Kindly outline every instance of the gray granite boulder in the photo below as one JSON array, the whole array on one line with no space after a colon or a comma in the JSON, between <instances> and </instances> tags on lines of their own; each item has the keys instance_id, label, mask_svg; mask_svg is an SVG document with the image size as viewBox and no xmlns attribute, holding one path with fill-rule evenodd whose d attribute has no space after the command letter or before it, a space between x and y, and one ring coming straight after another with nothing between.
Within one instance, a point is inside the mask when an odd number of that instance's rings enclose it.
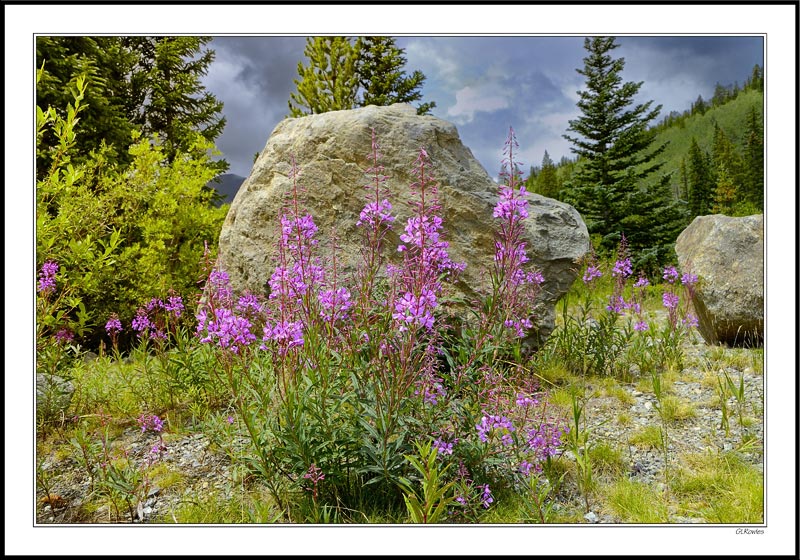
<instances>
[{"instance_id":1,"label":"gray granite boulder","mask_svg":"<svg viewBox=\"0 0 800 560\"><path fill-rule=\"evenodd\" d=\"M430 157L442 207L444 237L450 244L450 258L468 265L454 288L469 300L487 280L493 256L492 215L499 189L460 139L455 125L432 116L419 116L411 105L398 104L386 107L373 106L286 119L277 125L232 203L220 235L219 262L229 274L233 288L262 294L274 269L274 250L280 212L292 183L288 177L292 155L301 169L300 182L306 192L306 205L319 229L320 247L327 247L326 237L334 228L338 239L340 267L351 272L360 252L362 232L356 225L365 202L367 178L364 171L370 167L371 129L376 131L391 200L397 220L385 242L388 254L394 253L405 223L411 212L408 202L412 197L409 185L413 182L412 165L423 146ZM526 239L529 257L546 278L537 306L536 332L545 337L553 330L555 303L568 289L578 274L575 262L589 250L589 238L585 224L575 209L564 203L531 194Z\"/></svg>"},{"instance_id":2,"label":"gray granite boulder","mask_svg":"<svg viewBox=\"0 0 800 560\"><path fill-rule=\"evenodd\" d=\"M676 251L681 269L697 275L698 281L693 302L699 321L699 332L708 344L716 344L757 346L763 342L764 301L764 238L763 215L755 215L735 218L722 215L697 216L677 238Z\"/></svg>"}]
</instances>

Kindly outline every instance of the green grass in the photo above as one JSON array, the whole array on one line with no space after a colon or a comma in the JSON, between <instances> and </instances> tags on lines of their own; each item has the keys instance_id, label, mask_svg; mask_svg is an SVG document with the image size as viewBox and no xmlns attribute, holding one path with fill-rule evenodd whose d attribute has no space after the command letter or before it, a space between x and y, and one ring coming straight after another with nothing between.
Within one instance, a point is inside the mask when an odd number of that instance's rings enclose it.
<instances>
[{"instance_id":1,"label":"green grass","mask_svg":"<svg viewBox=\"0 0 800 560\"><path fill-rule=\"evenodd\" d=\"M684 514L703 518L710 523L763 523L764 498L763 493L763 473L733 453L707 453L687 456L679 462L680 466L671 485L671 491L679 503L679 509Z\"/></svg>"},{"instance_id":2,"label":"green grass","mask_svg":"<svg viewBox=\"0 0 800 560\"><path fill-rule=\"evenodd\" d=\"M660 404L663 418L667 423L672 423L687 420L696 416L696 409L690 402L684 401L674 396L668 395L662 399Z\"/></svg>"},{"instance_id":3,"label":"green grass","mask_svg":"<svg viewBox=\"0 0 800 560\"><path fill-rule=\"evenodd\" d=\"M657 425L649 425L631 434L629 441L629 443L635 446L647 449L660 449L662 444L661 441L661 428Z\"/></svg>"},{"instance_id":4,"label":"green grass","mask_svg":"<svg viewBox=\"0 0 800 560\"><path fill-rule=\"evenodd\" d=\"M613 476L617 476L624 472L627 464L621 451L617 448L605 442L600 442L590 448L589 455L593 467L597 473Z\"/></svg>"},{"instance_id":5,"label":"green grass","mask_svg":"<svg viewBox=\"0 0 800 560\"><path fill-rule=\"evenodd\" d=\"M626 479L621 479L604 488L603 493L606 498L608 506L624 523L641 524L667 523L669 515L667 504L662 494L649 485Z\"/></svg>"}]
</instances>

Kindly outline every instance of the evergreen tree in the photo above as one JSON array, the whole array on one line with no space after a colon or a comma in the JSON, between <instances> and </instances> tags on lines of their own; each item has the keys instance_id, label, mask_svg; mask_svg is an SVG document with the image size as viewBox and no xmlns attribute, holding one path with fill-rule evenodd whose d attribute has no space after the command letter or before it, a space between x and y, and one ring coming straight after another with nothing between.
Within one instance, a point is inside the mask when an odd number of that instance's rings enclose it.
<instances>
[{"instance_id":1,"label":"evergreen tree","mask_svg":"<svg viewBox=\"0 0 800 560\"><path fill-rule=\"evenodd\" d=\"M614 250L622 232L622 222L629 212L628 202L636 189L643 188L640 182L664 165L655 159L663 152L665 145L652 147L656 131L648 129L648 124L658 117L661 105L651 108L653 101L635 105L633 101L643 83L623 82L621 76L625 63L623 58L615 59L608 54L618 46L614 37L595 37L584 40L588 56L584 58L584 68L577 71L586 78L586 89L579 92L581 116L569 122L569 129L577 136L563 135L574 146L570 149L581 158L568 188L568 199L583 216L590 233L601 235L600 247L609 251ZM658 221L658 214L642 217L647 221ZM635 237L634 232L624 231L625 236Z\"/></svg>"},{"instance_id":2,"label":"evergreen tree","mask_svg":"<svg viewBox=\"0 0 800 560\"><path fill-rule=\"evenodd\" d=\"M686 159L685 157L681 159L680 170L680 183L678 189L677 197L679 200L688 201L689 191L688 176L686 164Z\"/></svg>"},{"instance_id":3,"label":"evergreen tree","mask_svg":"<svg viewBox=\"0 0 800 560\"><path fill-rule=\"evenodd\" d=\"M545 150L542 162L541 169L536 180L535 192L544 196L552 198L556 198L560 189L560 185L558 179L555 164Z\"/></svg>"},{"instance_id":4,"label":"evergreen tree","mask_svg":"<svg viewBox=\"0 0 800 560\"><path fill-rule=\"evenodd\" d=\"M713 163L713 176L714 184L718 184L720 179L719 175L724 172L726 179L732 183L735 190L739 190L738 186L742 184L742 161L738 151L732 142L719 125L715 123L711 154Z\"/></svg>"},{"instance_id":5,"label":"evergreen tree","mask_svg":"<svg viewBox=\"0 0 800 560\"><path fill-rule=\"evenodd\" d=\"M735 212L735 208L738 196L736 185L730 175L726 166L723 165L718 171L716 185L714 192L713 201L711 212L717 214L733 215Z\"/></svg>"},{"instance_id":6,"label":"evergreen tree","mask_svg":"<svg viewBox=\"0 0 800 560\"><path fill-rule=\"evenodd\" d=\"M356 67L362 94L359 106L377 105L385 106L397 103L409 103L422 99L421 88L425 80L425 75L417 69L409 76L403 71L406 61L404 50L397 47L393 37L385 36L365 36L358 39L355 46L358 56ZM431 109L435 107L435 101L418 105L417 114L429 114Z\"/></svg>"},{"instance_id":7,"label":"evergreen tree","mask_svg":"<svg viewBox=\"0 0 800 560\"><path fill-rule=\"evenodd\" d=\"M72 160L77 163L85 160L93 149L100 149L102 144L109 148L105 155L107 159L116 162L129 162L128 148L131 144L132 122L132 89L128 78L136 61L136 54L127 49L119 37L40 36L36 40L36 59L37 69L43 69L36 87L37 106L44 108L53 107L60 111L72 101L76 77L86 75L87 83L85 105L80 117L82 134L76 138L76 150ZM52 151L57 144L55 136L48 129L42 137L37 148L37 177L47 172L52 160Z\"/></svg>"},{"instance_id":8,"label":"evergreen tree","mask_svg":"<svg viewBox=\"0 0 800 560\"><path fill-rule=\"evenodd\" d=\"M133 74L131 81L141 107L134 120L145 134L158 134L163 142L164 152L171 163L177 152L188 153L194 151L195 131L211 143L223 132L226 120L221 114L223 104L201 84L201 77L205 75L215 56L214 51L202 48L212 39L208 37L181 36L177 37L143 37L129 38L130 44L140 55L139 64ZM228 163L221 159L213 165L221 172L227 171Z\"/></svg>"},{"instance_id":9,"label":"evergreen tree","mask_svg":"<svg viewBox=\"0 0 800 560\"><path fill-rule=\"evenodd\" d=\"M763 212L764 194L764 165L763 142L763 128L756 108L752 107L747 119L745 132L746 136L743 190L743 200L756 208L757 211Z\"/></svg>"},{"instance_id":10,"label":"evergreen tree","mask_svg":"<svg viewBox=\"0 0 800 560\"><path fill-rule=\"evenodd\" d=\"M298 117L310 114L317 114L330 111L351 109L356 106L359 82L358 69L358 52L347 37L335 36L308 37L304 53L308 61L308 66L304 66L302 62L298 63L298 71L299 79L294 80L298 92L290 94L289 107L291 117Z\"/></svg>"},{"instance_id":11,"label":"evergreen tree","mask_svg":"<svg viewBox=\"0 0 800 560\"><path fill-rule=\"evenodd\" d=\"M711 167L708 155L702 150L693 136L688 155L689 210L691 217L707 214L710 210L713 179L711 172Z\"/></svg>"},{"instance_id":12,"label":"evergreen tree","mask_svg":"<svg viewBox=\"0 0 800 560\"><path fill-rule=\"evenodd\" d=\"M620 224L620 228L625 234L629 247L632 251L633 268L655 276L663 263L675 261L674 248L674 241L688 223L688 209L685 202L675 200L670 184L672 178L667 174L646 189L631 188L625 206L627 211ZM635 183L632 172L625 180Z\"/></svg>"}]
</instances>

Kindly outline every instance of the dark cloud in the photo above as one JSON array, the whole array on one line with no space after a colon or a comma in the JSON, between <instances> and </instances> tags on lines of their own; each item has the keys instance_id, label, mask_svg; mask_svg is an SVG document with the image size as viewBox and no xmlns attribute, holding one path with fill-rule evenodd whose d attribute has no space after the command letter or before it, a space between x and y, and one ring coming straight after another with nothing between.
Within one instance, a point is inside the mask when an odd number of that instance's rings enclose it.
<instances>
[{"instance_id":1,"label":"dark cloud","mask_svg":"<svg viewBox=\"0 0 800 560\"><path fill-rule=\"evenodd\" d=\"M438 103L432 114L455 123L463 141L492 176L497 174L509 125L514 127L519 142L521 160L527 165L538 165L546 149L554 160L571 155L568 143L563 138L569 119L577 117L577 91L584 87L583 78L576 72L586 55L583 37L469 36L406 36L397 36L397 45L405 50L407 73L419 69L426 75L422 99ZM274 127L287 115L289 95L295 90L298 63L304 61L305 36L277 36L259 37L225 36L215 37L210 45L217 54L206 80L206 87L224 102L227 126L217 145L231 164L231 172L248 175L256 152L262 149ZM715 84L743 83L756 63L763 64L763 43L761 37L651 37L621 36L614 56L625 58L624 80L644 82L637 102L650 100L663 105L662 114L688 109L699 93L706 98L712 96Z\"/></svg>"}]
</instances>

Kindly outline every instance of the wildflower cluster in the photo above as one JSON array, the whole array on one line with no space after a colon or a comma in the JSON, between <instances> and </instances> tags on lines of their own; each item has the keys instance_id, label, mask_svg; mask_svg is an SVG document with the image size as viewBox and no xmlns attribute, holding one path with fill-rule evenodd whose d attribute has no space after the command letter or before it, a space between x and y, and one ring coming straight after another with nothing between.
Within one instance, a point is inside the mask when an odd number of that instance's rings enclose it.
<instances>
[{"instance_id":1,"label":"wildflower cluster","mask_svg":"<svg viewBox=\"0 0 800 560\"><path fill-rule=\"evenodd\" d=\"M42 266L39 273L38 292L43 296L47 296L53 293L56 287L56 282L55 278L59 268L59 264L54 261L47 261Z\"/></svg>"},{"instance_id":2,"label":"wildflower cluster","mask_svg":"<svg viewBox=\"0 0 800 560\"><path fill-rule=\"evenodd\" d=\"M156 341L166 341L170 333L174 334L176 323L184 310L183 302L181 297L173 294L165 301L158 298L153 298L143 307L137 309L136 315L130 325L140 339L148 339ZM106 325L106 330L112 338L120 331L116 329L117 325L113 316Z\"/></svg>"},{"instance_id":3,"label":"wildflower cluster","mask_svg":"<svg viewBox=\"0 0 800 560\"><path fill-rule=\"evenodd\" d=\"M205 286L204 300L197 312L196 317L198 322L196 331L201 343L210 343L234 354L239 354L257 340L257 336L253 333L254 321L261 312L261 304L257 297L251 294L243 294L235 302L228 273L216 269L211 271Z\"/></svg>"},{"instance_id":4,"label":"wildflower cluster","mask_svg":"<svg viewBox=\"0 0 800 560\"><path fill-rule=\"evenodd\" d=\"M533 327L531 317L533 313L532 308L537 289L545 280L539 271L524 269L529 260L523 238L523 220L529 217L527 193L518 168L519 163L514 160L514 150L519 147L511 127L504 149L505 157L502 162L501 175L504 181L500 187L499 198L492 215L499 220L495 235L494 271L492 275L494 295L493 303L504 327L514 332L517 337L524 337L527 331Z\"/></svg>"}]
</instances>

